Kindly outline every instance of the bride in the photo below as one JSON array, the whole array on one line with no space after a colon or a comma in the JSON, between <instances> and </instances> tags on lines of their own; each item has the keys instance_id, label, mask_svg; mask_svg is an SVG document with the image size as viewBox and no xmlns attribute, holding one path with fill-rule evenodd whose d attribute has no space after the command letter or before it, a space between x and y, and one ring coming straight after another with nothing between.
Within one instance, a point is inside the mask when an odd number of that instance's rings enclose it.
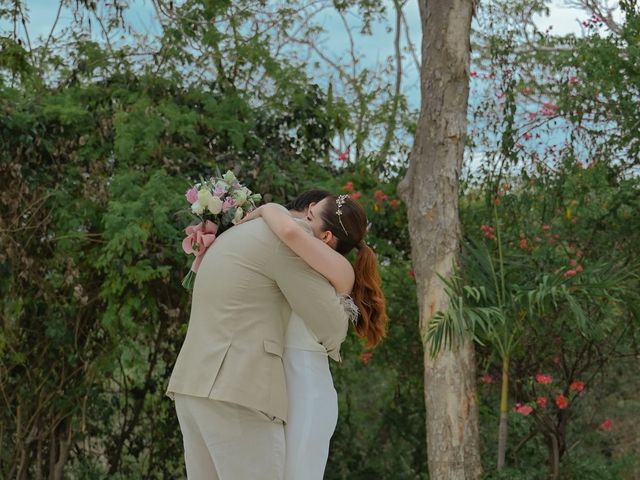
<instances>
[{"instance_id":1,"label":"bride","mask_svg":"<svg viewBox=\"0 0 640 480\"><path fill-rule=\"evenodd\" d=\"M357 334L366 341L369 348L377 345L385 334L386 321L385 302L381 289L376 257L373 251L364 241L367 227L367 218L362 206L347 195L333 196L327 192L315 190L303 194L291 203L291 212L274 203L264 205L247 215L242 222L261 217L278 237L302 259L331 282L345 305L352 313L351 317ZM338 413L337 396L330 373L327 352L305 325L304 320L293 312L290 317L285 340L284 364L289 402L288 422L285 426L286 456L284 480L309 480L322 479L328 456L329 442L337 422ZM357 253L354 267L345 256L355 248ZM308 222L313 236L293 218Z\"/></svg>"}]
</instances>

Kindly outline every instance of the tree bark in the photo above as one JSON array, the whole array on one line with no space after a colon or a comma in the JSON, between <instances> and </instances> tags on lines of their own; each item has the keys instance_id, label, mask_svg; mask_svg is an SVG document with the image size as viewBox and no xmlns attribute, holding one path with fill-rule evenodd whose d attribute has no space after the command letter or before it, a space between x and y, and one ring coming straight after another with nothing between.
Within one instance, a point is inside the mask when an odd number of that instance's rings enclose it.
<instances>
[{"instance_id":1,"label":"tree bark","mask_svg":"<svg viewBox=\"0 0 640 480\"><path fill-rule=\"evenodd\" d=\"M407 205L413 264L416 276L421 332L424 338L426 326L436 311L447 309L448 299L439 275L446 278L451 275L459 252L460 228L458 210L459 176L461 171L466 136L470 47L470 29L473 7L472 0L430 1L419 0L422 26L421 110L407 174L399 186L399 193ZM478 412L475 389L475 364L473 344L469 338L452 350L443 350L436 358L431 358L426 344L424 353L427 450L430 479L439 480L479 479L481 474L478 427Z\"/></svg>"}]
</instances>

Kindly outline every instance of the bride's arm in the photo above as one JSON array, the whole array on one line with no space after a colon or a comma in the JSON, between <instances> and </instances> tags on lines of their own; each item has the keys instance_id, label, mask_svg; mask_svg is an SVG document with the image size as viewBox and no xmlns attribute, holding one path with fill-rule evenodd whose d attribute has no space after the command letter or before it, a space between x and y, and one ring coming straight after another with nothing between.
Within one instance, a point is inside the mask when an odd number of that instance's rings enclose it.
<instances>
[{"instance_id":1,"label":"bride's arm","mask_svg":"<svg viewBox=\"0 0 640 480\"><path fill-rule=\"evenodd\" d=\"M246 216L241 223L256 218L260 216L280 240L284 243L312 268L325 277L333 286L338 294L350 294L354 281L354 273L353 268L348 260L319 239L308 233L295 221L284 207L274 203L269 203L258 208Z\"/></svg>"}]
</instances>

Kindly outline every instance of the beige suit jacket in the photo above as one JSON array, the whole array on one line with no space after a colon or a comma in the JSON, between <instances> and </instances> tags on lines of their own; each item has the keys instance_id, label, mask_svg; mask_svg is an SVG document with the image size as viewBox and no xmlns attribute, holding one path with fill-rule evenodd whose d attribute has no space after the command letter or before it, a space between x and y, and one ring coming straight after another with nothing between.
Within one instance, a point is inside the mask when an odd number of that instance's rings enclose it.
<instances>
[{"instance_id":1,"label":"beige suit jacket","mask_svg":"<svg viewBox=\"0 0 640 480\"><path fill-rule=\"evenodd\" d=\"M191 313L187 333L170 379L167 394L177 393L231 402L258 410L286 421L287 417L287 393L282 359L285 331L292 308L301 317L334 359L339 360L339 348L347 333L348 323L347 315L335 291L325 278L313 270L276 237L261 218L234 227L220 235L206 253L197 274L193 292Z\"/></svg>"}]
</instances>

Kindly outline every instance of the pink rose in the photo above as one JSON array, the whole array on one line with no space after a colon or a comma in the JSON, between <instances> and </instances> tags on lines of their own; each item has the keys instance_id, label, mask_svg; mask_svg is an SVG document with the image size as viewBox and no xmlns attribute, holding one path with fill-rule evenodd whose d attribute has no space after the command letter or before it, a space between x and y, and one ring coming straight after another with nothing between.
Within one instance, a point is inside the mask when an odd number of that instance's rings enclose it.
<instances>
[{"instance_id":1,"label":"pink rose","mask_svg":"<svg viewBox=\"0 0 640 480\"><path fill-rule=\"evenodd\" d=\"M187 200L190 204L194 204L198 199L198 191L194 186L185 193L185 196Z\"/></svg>"},{"instance_id":2,"label":"pink rose","mask_svg":"<svg viewBox=\"0 0 640 480\"><path fill-rule=\"evenodd\" d=\"M223 201L222 211L225 212L232 208L236 205L236 201L232 197L228 197Z\"/></svg>"}]
</instances>

